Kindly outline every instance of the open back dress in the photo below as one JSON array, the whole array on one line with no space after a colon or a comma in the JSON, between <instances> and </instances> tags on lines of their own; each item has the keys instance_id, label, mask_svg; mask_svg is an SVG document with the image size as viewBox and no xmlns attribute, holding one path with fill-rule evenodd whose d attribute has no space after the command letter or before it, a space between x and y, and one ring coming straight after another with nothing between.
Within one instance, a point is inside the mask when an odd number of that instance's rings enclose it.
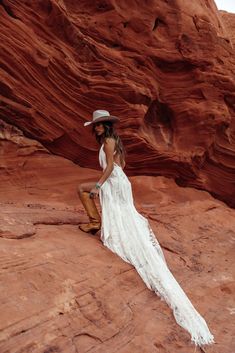
<instances>
[{"instance_id":1,"label":"open back dress","mask_svg":"<svg viewBox=\"0 0 235 353\"><path fill-rule=\"evenodd\" d=\"M170 271L166 263L163 252L153 232L147 219L137 212L133 200L131 183L121 167L118 164L114 163L113 171L100 188L100 199L102 214L101 237L102 243L113 252L120 256L123 260L133 265L149 289L155 292L160 298L165 300L172 310L177 323L190 333L192 342L200 346L213 343L214 339L208 328L206 322L196 310ZM99 152L99 161L101 168L105 169L107 165L105 152L102 145Z\"/></svg>"}]
</instances>

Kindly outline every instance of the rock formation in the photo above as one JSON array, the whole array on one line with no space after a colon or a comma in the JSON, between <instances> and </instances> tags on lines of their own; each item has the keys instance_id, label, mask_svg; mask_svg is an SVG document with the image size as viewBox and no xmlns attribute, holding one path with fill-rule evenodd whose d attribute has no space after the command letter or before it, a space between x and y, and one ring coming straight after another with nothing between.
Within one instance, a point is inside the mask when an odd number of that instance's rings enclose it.
<instances>
[{"instance_id":1,"label":"rock formation","mask_svg":"<svg viewBox=\"0 0 235 353\"><path fill-rule=\"evenodd\" d=\"M220 11L220 15L222 18L222 19L224 30L228 39L230 40L234 48L235 44L235 14L229 13L225 11Z\"/></svg>"},{"instance_id":2,"label":"rock formation","mask_svg":"<svg viewBox=\"0 0 235 353\"><path fill-rule=\"evenodd\" d=\"M170 268L198 310L206 319L216 341L215 345L203 349L208 353L232 353L234 349L234 276L233 272L235 228L234 210L225 205L235 206L234 161L235 100L234 79L235 60L234 51L234 15L218 11L213 0L192 2L180 0L165 1L83 0L0 0L0 260L0 304L1 310L0 353L132 353L192 353L196 350L190 343L189 335L176 324L169 307L154 294L148 290L133 268L103 246L98 234L93 237L82 233L76 225L87 218L76 194L79 182L98 179L97 146L89 128L82 126L95 109L107 109L122 120L118 128L127 149L127 173L132 184L136 208L149 220L162 247Z\"/></svg>"},{"instance_id":3,"label":"rock formation","mask_svg":"<svg viewBox=\"0 0 235 353\"><path fill-rule=\"evenodd\" d=\"M101 353L105 352L140 353L156 352L161 353L195 353L195 347L191 345L189 335L177 325L168 306L146 287L134 269L102 245L98 235L92 236L83 233L77 228L78 221L87 221L76 193L78 183L90 177L96 179L100 172L80 167L61 157L53 156L39 143L26 138L17 129L1 122L0 199L0 304L1 310L0 353ZM148 218L165 254L169 267L196 307L206 319L211 330L215 336L216 344L203 350L208 353L233 353L234 311L234 281L233 274L235 227L234 211L205 192L186 187L181 189L173 181L163 177L145 176L136 176L131 179L137 209Z\"/></svg>"},{"instance_id":4,"label":"rock formation","mask_svg":"<svg viewBox=\"0 0 235 353\"><path fill-rule=\"evenodd\" d=\"M173 178L180 185L205 189L233 207L235 198L234 173L234 109L235 99L234 78L235 62L234 49L228 33L231 27L217 9L212 0L201 1L196 4L179 0L167 1L142 1L90 0L82 1L62 0L30 1L24 0L2 0L0 4L1 56L1 80L0 84L1 118L21 129L26 135L39 141L52 152L70 159L83 167L97 168L96 148L89 129L83 127L83 121L90 119L93 110L104 108L121 117L120 131L128 152L128 175L161 175Z\"/></svg>"}]
</instances>

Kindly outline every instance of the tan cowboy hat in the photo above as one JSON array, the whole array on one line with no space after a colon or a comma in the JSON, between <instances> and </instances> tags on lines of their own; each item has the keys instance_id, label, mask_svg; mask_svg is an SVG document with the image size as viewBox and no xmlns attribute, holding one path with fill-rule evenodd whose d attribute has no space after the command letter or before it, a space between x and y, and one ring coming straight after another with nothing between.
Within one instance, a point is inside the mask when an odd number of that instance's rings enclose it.
<instances>
[{"instance_id":1,"label":"tan cowboy hat","mask_svg":"<svg viewBox=\"0 0 235 353\"><path fill-rule=\"evenodd\" d=\"M110 115L110 113L106 110L97 110L93 112L93 120L88 122L85 122L84 125L85 126L99 122L106 121L110 121L115 122L120 121L118 120L120 119L115 116Z\"/></svg>"}]
</instances>

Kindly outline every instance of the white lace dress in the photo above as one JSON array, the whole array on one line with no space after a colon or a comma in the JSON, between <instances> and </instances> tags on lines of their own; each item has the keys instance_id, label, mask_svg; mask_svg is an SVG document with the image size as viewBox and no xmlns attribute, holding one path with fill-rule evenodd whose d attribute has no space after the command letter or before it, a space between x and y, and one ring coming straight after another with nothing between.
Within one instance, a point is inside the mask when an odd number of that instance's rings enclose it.
<instances>
[{"instance_id":1,"label":"white lace dress","mask_svg":"<svg viewBox=\"0 0 235 353\"><path fill-rule=\"evenodd\" d=\"M214 342L213 336L210 332L205 321L195 309L190 301L168 268L161 248L150 227L148 220L136 211L133 200L131 184L123 170L119 165L114 163L114 168L111 174L101 187L100 192L100 200L102 212L102 217L101 238L105 246L118 255L125 261L133 265L149 289L153 290L158 295L167 302L173 311L177 323L190 333L192 341L197 345L210 344ZM102 145L99 152L99 159L100 165L104 170L106 167L106 156Z\"/></svg>"}]
</instances>

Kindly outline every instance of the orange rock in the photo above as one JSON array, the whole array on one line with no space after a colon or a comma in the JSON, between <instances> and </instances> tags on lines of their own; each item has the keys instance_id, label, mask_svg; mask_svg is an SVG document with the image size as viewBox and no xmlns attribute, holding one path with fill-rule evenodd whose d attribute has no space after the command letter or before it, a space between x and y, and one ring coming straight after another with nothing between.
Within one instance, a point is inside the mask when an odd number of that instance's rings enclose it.
<instances>
[{"instance_id":1,"label":"orange rock","mask_svg":"<svg viewBox=\"0 0 235 353\"><path fill-rule=\"evenodd\" d=\"M176 324L169 307L152 292L148 290L134 269L102 245L98 236L91 236L80 231L77 226L78 222L87 220L76 191L79 183L88 179L97 180L101 172L82 168L61 157L54 156L37 142L24 137L18 129L2 123L0 143L0 279L1 283L0 300L1 315L0 328L0 353L21 352L42 353L56 352L67 353L92 351L113 353L118 351L128 353L134 352L143 353L156 352L195 353L195 347L191 345L189 335ZM215 336L216 344L204 349L209 353L229 353L233 352L234 312L234 281L233 274L235 227L234 211L220 201L216 200L206 192L187 187L179 188L174 181L163 177L147 176L132 176L131 180L137 209L148 218L162 247L169 266L175 276L201 314L205 317L212 332Z\"/></svg>"},{"instance_id":2,"label":"orange rock","mask_svg":"<svg viewBox=\"0 0 235 353\"><path fill-rule=\"evenodd\" d=\"M122 119L119 128L128 152L128 175L160 175L173 178L180 185L203 189L234 207L235 194L234 177L234 80L235 58L230 31L233 31L232 18L218 11L213 1L195 3L157 1L145 2L132 2L108 0L104 2L90 1L47 1L31 2L15 0L1 2L0 9L1 21L0 25L1 75L0 90L1 110L0 117L18 127L27 135L39 141L52 152L63 156L84 167L97 168L96 146L88 128L83 127L84 121L90 119L93 109L107 109Z\"/></svg>"},{"instance_id":3,"label":"orange rock","mask_svg":"<svg viewBox=\"0 0 235 353\"><path fill-rule=\"evenodd\" d=\"M235 14L229 13L225 11L220 11L220 15L222 18L223 26L225 30L227 38L227 40L231 40L231 41L234 47L235 41Z\"/></svg>"}]
</instances>

